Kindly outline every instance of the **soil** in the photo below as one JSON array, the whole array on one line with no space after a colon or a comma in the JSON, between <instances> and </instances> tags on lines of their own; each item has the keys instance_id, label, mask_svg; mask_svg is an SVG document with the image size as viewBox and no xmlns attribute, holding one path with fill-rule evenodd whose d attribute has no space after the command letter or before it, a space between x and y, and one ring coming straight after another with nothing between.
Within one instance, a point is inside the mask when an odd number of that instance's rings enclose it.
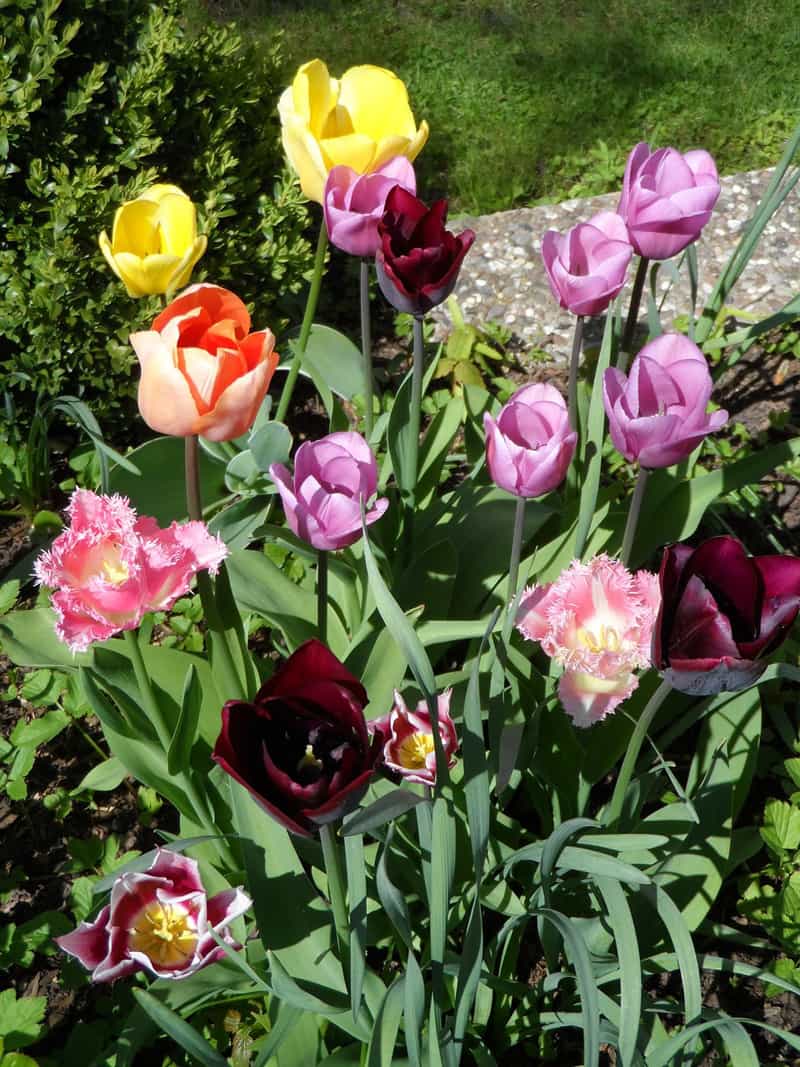
<instances>
[{"instance_id":1,"label":"soil","mask_svg":"<svg viewBox=\"0 0 800 1067\"><path fill-rule=\"evenodd\" d=\"M68 728L51 743L41 748L28 779L28 798L14 803L0 795L0 830L3 842L0 876L5 880L21 869L25 879L0 902L0 931L6 922L23 923L46 910L66 911L71 879L60 873L69 860L68 839L117 835L122 849L146 851L159 843L158 829L176 830L174 812L165 804L148 828L141 825L133 782L127 781L111 794L95 794L91 806L79 801L62 821L44 807L43 799L58 789L72 790L99 757L74 728ZM775 437L770 421L779 413L785 422L780 435L800 433L800 396L797 389L800 363L755 347L739 365L724 373L715 390L715 399L752 433ZM15 967L7 977L19 995L46 995L48 1038L34 1049L43 1054L60 1048L76 1022L91 1018L95 991L91 987L67 988L59 979L60 957L37 954L30 968ZM706 974L704 978L705 1003L732 1014L761 1020L796 1033L800 1028L800 1001L788 993L766 1000L762 983ZM770 508L780 519L795 551L800 551L800 481L784 478L771 494ZM328 423L311 386L299 380L292 422L296 442L322 435ZM0 581L33 546L26 521L0 519ZM564 366L526 359L522 370L509 372L518 381L549 380L566 388ZM800 1062L787 1046L765 1031L753 1034L762 1064ZM6 738L20 719L29 719L35 712L24 700L7 700L0 708L0 729ZM736 921L736 890L732 884L713 909L717 918L730 924ZM731 952L730 946L703 944L702 950L765 966L772 959L743 952ZM376 342L376 364L385 366L402 351L393 339ZM563 1064L580 1061L580 1047L561 1037L556 1061ZM0 692L18 674L0 653ZM84 719L83 728L99 746L105 745L98 724ZM649 991L652 996L679 993L655 980ZM537 982L542 961L530 961L531 982ZM538 1062L531 1050L525 1052L525 1064ZM757 539L761 536L757 519L752 532ZM519 1067L512 1056L503 1067ZM613 1050L604 1062L614 1064ZM753 796L754 804L763 803L763 797Z\"/></svg>"}]
</instances>

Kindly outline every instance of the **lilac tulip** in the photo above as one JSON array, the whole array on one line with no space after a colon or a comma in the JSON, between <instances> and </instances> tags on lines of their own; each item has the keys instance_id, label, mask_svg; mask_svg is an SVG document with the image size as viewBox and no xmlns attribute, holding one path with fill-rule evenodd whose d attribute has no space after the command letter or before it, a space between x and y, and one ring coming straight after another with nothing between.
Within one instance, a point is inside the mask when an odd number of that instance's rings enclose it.
<instances>
[{"instance_id":1,"label":"lilac tulip","mask_svg":"<svg viewBox=\"0 0 800 1067\"><path fill-rule=\"evenodd\" d=\"M705 150L696 150L683 154L670 147L651 152L649 144L639 143L631 152L628 158L618 212L627 224L630 243L640 256L656 260L671 258L697 239L709 219L720 192L719 178L713 158Z\"/></svg>"},{"instance_id":2,"label":"lilac tulip","mask_svg":"<svg viewBox=\"0 0 800 1067\"><path fill-rule=\"evenodd\" d=\"M288 525L297 536L321 551L337 550L353 544L362 535L361 504L367 505L377 492L377 466L375 458L364 438L355 432L336 432L316 441L305 442L296 452L293 477L283 464L272 464L270 474L282 498ZM388 507L388 500L379 497L366 512L366 523L371 524L381 517Z\"/></svg>"},{"instance_id":3,"label":"lilac tulip","mask_svg":"<svg viewBox=\"0 0 800 1067\"><path fill-rule=\"evenodd\" d=\"M547 230L542 240L542 256L552 293L561 306L576 315L595 315L603 312L623 287L632 252L625 223L618 213L606 211L597 214L587 222L579 223L563 235L554 230Z\"/></svg>"},{"instance_id":4,"label":"lilac tulip","mask_svg":"<svg viewBox=\"0 0 800 1067\"><path fill-rule=\"evenodd\" d=\"M404 157L398 155L372 173L361 175L346 165L334 166L329 173L325 187L323 204L326 226L331 242L347 253L361 257L374 257L379 245L377 226L384 212L387 195L395 185L399 185L413 195L416 191L416 179L413 165Z\"/></svg>"},{"instance_id":5,"label":"lilac tulip","mask_svg":"<svg viewBox=\"0 0 800 1067\"><path fill-rule=\"evenodd\" d=\"M501 410L496 420L484 413L487 464L493 481L500 487L518 497L529 498L540 496L556 488L563 480L573 456L578 434L570 430L565 400L554 386L536 383L519 389Z\"/></svg>"},{"instance_id":6,"label":"lilac tulip","mask_svg":"<svg viewBox=\"0 0 800 1067\"><path fill-rule=\"evenodd\" d=\"M604 403L613 444L627 460L639 462L642 467L652 469L668 467L687 457L707 434L721 428L728 420L728 413L722 409L707 415L706 410L712 387L712 380L705 357L694 343L681 334L669 333L658 337L643 347L632 364L629 376L614 368L606 370L603 381Z\"/></svg>"}]
</instances>

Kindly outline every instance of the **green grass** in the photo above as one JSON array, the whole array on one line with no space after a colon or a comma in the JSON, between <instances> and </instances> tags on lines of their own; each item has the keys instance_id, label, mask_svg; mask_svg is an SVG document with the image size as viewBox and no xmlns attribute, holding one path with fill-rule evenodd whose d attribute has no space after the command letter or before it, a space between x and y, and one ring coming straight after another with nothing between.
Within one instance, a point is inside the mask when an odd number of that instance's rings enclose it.
<instances>
[{"instance_id":1,"label":"green grass","mask_svg":"<svg viewBox=\"0 0 800 1067\"><path fill-rule=\"evenodd\" d=\"M227 0L216 9L244 24L255 37L282 32L287 84L298 64L319 55L335 75L354 64L369 62L391 68L407 82L416 119L427 118L432 136L417 163L423 196L449 195L454 210L475 213L618 188L628 150L639 140L682 148L705 147L715 155L721 174L772 165L800 115L800 0L457 0Z\"/></svg>"}]
</instances>

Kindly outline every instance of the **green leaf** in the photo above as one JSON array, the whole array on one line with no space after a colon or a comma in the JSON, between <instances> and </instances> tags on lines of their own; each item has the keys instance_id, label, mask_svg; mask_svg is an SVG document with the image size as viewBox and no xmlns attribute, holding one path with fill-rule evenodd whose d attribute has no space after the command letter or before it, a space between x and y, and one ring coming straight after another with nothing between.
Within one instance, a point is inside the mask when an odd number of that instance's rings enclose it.
<instances>
[{"instance_id":1,"label":"green leaf","mask_svg":"<svg viewBox=\"0 0 800 1067\"><path fill-rule=\"evenodd\" d=\"M0 584L0 616L8 613L14 606L18 598L20 587L20 581L16 579Z\"/></svg>"},{"instance_id":2,"label":"green leaf","mask_svg":"<svg viewBox=\"0 0 800 1067\"><path fill-rule=\"evenodd\" d=\"M394 825L390 823L386 838L376 868L375 877L376 891L382 907L407 949L411 952L413 939L409 912L405 897L390 879L388 871L388 860L391 853L391 845L394 833Z\"/></svg>"},{"instance_id":3,"label":"green leaf","mask_svg":"<svg viewBox=\"0 0 800 1067\"><path fill-rule=\"evenodd\" d=\"M656 911L674 947L683 989L685 1024L689 1025L700 1016L702 1008L702 997L700 973L690 930L681 912L666 891L657 885L650 885L642 888L637 896L647 901Z\"/></svg>"},{"instance_id":4,"label":"green leaf","mask_svg":"<svg viewBox=\"0 0 800 1067\"><path fill-rule=\"evenodd\" d=\"M363 835L351 835L346 837L344 843L350 936L350 991L353 1017L356 1022L361 1008L364 977L366 966L367 928L367 896L366 871Z\"/></svg>"},{"instance_id":5,"label":"green leaf","mask_svg":"<svg viewBox=\"0 0 800 1067\"><path fill-rule=\"evenodd\" d=\"M70 796L76 796L83 792L103 792L112 791L118 787L126 776L126 771L120 760L113 756L94 767L85 775L77 787L70 791Z\"/></svg>"},{"instance_id":6,"label":"green leaf","mask_svg":"<svg viewBox=\"0 0 800 1067\"><path fill-rule=\"evenodd\" d=\"M473 901L466 929L463 946L459 962L455 1009L454 1040L457 1050L461 1049L480 980L484 946L480 900L477 895Z\"/></svg>"},{"instance_id":7,"label":"green leaf","mask_svg":"<svg viewBox=\"0 0 800 1067\"><path fill-rule=\"evenodd\" d=\"M62 709L53 709L29 722L19 721L14 728L10 736L11 743L18 747L35 747L47 743L59 734L70 722L69 716Z\"/></svg>"},{"instance_id":8,"label":"green leaf","mask_svg":"<svg viewBox=\"0 0 800 1067\"><path fill-rule=\"evenodd\" d=\"M348 816L343 823L342 836L347 837L372 831L399 817L426 799L421 795L413 793L400 787L385 794L369 805Z\"/></svg>"},{"instance_id":9,"label":"green leaf","mask_svg":"<svg viewBox=\"0 0 800 1067\"><path fill-rule=\"evenodd\" d=\"M139 1004L157 1025L197 1062L206 1067L228 1067L226 1059L221 1055L185 1020L150 993L142 989L133 988L133 995Z\"/></svg>"},{"instance_id":10,"label":"green leaf","mask_svg":"<svg viewBox=\"0 0 800 1067\"><path fill-rule=\"evenodd\" d=\"M269 503L270 499L260 495L246 497L219 511L208 523L209 531L222 538L229 550L243 549L247 547L264 524L269 512Z\"/></svg>"},{"instance_id":11,"label":"green leaf","mask_svg":"<svg viewBox=\"0 0 800 1067\"><path fill-rule=\"evenodd\" d=\"M434 416L429 425L420 446L419 457L419 470L416 494L417 508L423 509L438 490L443 467L454 438L461 426L464 416L464 401L460 396L454 398Z\"/></svg>"},{"instance_id":12,"label":"green leaf","mask_svg":"<svg viewBox=\"0 0 800 1067\"><path fill-rule=\"evenodd\" d=\"M351 400L358 395L364 396L364 367L362 353L344 334L328 326L316 324L312 325L303 359L302 372L306 373L316 381L320 380L326 384L330 391L345 400Z\"/></svg>"},{"instance_id":13,"label":"green leaf","mask_svg":"<svg viewBox=\"0 0 800 1067\"><path fill-rule=\"evenodd\" d=\"M267 423L257 430L249 439L249 448L258 469L264 473L268 473L271 465L276 463L283 464L288 463L293 441L292 436L288 429L283 423L273 421Z\"/></svg>"},{"instance_id":14,"label":"green leaf","mask_svg":"<svg viewBox=\"0 0 800 1067\"><path fill-rule=\"evenodd\" d=\"M464 788L476 881L480 886L490 832L491 810L489 775L484 737L480 693L480 663L490 634L493 630L500 611L496 609L490 619L473 663L464 703L462 738L462 750L464 765Z\"/></svg>"},{"instance_id":15,"label":"green leaf","mask_svg":"<svg viewBox=\"0 0 800 1067\"><path fill-rule=\"evenodd\" d=\"M374 1027L367 1054L367 1067L392 1067L394 1050L403 1009L403 978L398 978L387 990L376 1017Z\"/></svg>"},{"instance_id":16,"label":"green leaf","mask_svg":"<svg viewBox=\"0 0 800 1067\"><path fill-rule=\"evenodd\" d=\"M11 1051L22 1048L36 1041L41 1033L43 1020L48 1000L43 996L17 998L16 989L10 988L0 991L0 1039L2 1039L4 1050Z\"/></svg>"},{"instance_id":17,"label":"green leaf","mask_svg":"<svg viewBox=\"0 0 800 1067\"><path fill-rule=\"evenodd\" d=\"M622 1064L634 1064L637 1052L637 1042L642 1011L642 977L641 962L636 929L632 913L623 890L618 882L612 879L598 878L596 884L603 898L608 919L614 938L620 971L620 993L619 1052Z\"/></svg>"},{"instance_id":18,"label":"green leaf","mask_svg":"<svg viewBox=\"0 0 800 1067\"><path fill-rule=\"evenodd\" d=\"M167 756L167 767L170 774L175 775L189 767L192 748L197 738L202 701L202 692L196 666L191 663L185 676L179 716L171 739Z\"/></svg>"},{"instance_id":19,"label":"green leaf","mask_svg":"<svg viewBox=\"0 0 800 1067\"><path fill-rule=\"evenodd\" d=\"M421 1033L425 1015L425 986L424 979L413 949L409 945L406 961L406 969L404 985L404 1003L403 1007L404 1023L404 1033L409 1060L413 1067L421 1067Z\"/></svg>"},{"instance_id":20,"label":"green leaf","mask_svg":"<svg viewBox=\"0 0 800 1067\"><path fill-rule=\"evenodd\" d=\"M766 804L764 810L764 824L760 831L761 837L773 853L780 857L783 851L794 852L800 845L800 809L787 802L776 800L769 800Z\"/></svg>"},{"instance_id":21,"label":"green leaf","mask_svg":"<svg viewBox=\"0 0 800 1067\"><path fill-rule=\"evenodd\" d=\"M118 466L111 468L109 479L110 491L127 496L140 515L153 516L162 528L174 520L186 519L187 515L184 466L185 456L184 439L177 437L159 437L140 446L126 458L141 471L140 477ZM223 469L200 450L198 460L202 502L205 508L226 496Z\"/></svg>"},{"instance_id":22,"label":"green leaf","mask_svg":"<svg viewBox=\"0 0 800 1067\"><path fill-rule=\"evenodd\" d=\"M432 967L436 969L444 967L448 914L456 861L456 843L454 813L445 796L439 795L433 801L431 845L429 908L430 912L430 952Z\"/></svg>"},{"instance_id":23,"label":"green leaf","mask_svg":"<svg viewBox=\"0 0 800 1067\"><path fill-rule=\"evenodd\" d=\"M91 653L74 654L55 634L55 615L49 607L40 607L22 611L10 612L0 618L0 643L6 655L17 665L31 667L53 667L74 671L80 664L88 664L91 660Z\"/></svg>"}]
</instances>

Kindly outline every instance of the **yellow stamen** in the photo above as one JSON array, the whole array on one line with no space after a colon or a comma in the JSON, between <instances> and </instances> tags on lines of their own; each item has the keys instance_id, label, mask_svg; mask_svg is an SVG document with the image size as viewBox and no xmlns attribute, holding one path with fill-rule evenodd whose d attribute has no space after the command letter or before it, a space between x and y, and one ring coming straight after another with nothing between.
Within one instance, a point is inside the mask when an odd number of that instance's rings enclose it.
<instances>
[{"instance_id":1,"label":"yellow stamen","mask_svg":"<svg viewBox=\"0 0 800 1067\"><path fill-rule=\"evenodd\" d=\"M592 631L585 628L578 628L577 635L579 641L593 653L607 652L619 652L621 647L620 636L614 627L601 624L599 630L599 636Z\"/></svg>"},{"instance_id":2,"label":"yellow stamen","mask_svg":"<svg viewBox=\"0 0 800 1067\"><path fill-rule=\"evenodd\" d=\"M434 750L434 741L432 733L416 732L407 737L400 743L398 751L398 760L401 766L407 769L420 769L426 767L426 759Z\"/></svg>"},{"instance_id":3,"label":"yellow stamen","mask_svg":"<svg viewBox=\"0 0 800 1067\"><path fill-rule=\"evenodd\" d=\"M143 909L130 932L129 948L144 953L157 967L169 968L185 963L192 957L198 938L194 918L179 904L162 904L156 902Z\"/></svg>"},{"instance_id":4,"label":"yellow stamen","mask_svg":"<svg viewBox=\"0 0 800 1067\"><path fill-rule=\"evenodd\" d=\"M304 754L298 762L297 769L298 773L310 767L320 771L323 767L323 761L317 758L314 753L312 744L307 744Z\"/></svg>"},{"instance_id":5,"label":"yellow stamen","mask_svg":"<svg viewBox=\"0 0 800 1067\"><path fill-rule=\"evenodd\" d=\"M105 578L112 584L119 585L127 581L129 574L128 565L117 557L117 559L108 559L103 562L102 568Z\"/></svg>"}]
</instances>

